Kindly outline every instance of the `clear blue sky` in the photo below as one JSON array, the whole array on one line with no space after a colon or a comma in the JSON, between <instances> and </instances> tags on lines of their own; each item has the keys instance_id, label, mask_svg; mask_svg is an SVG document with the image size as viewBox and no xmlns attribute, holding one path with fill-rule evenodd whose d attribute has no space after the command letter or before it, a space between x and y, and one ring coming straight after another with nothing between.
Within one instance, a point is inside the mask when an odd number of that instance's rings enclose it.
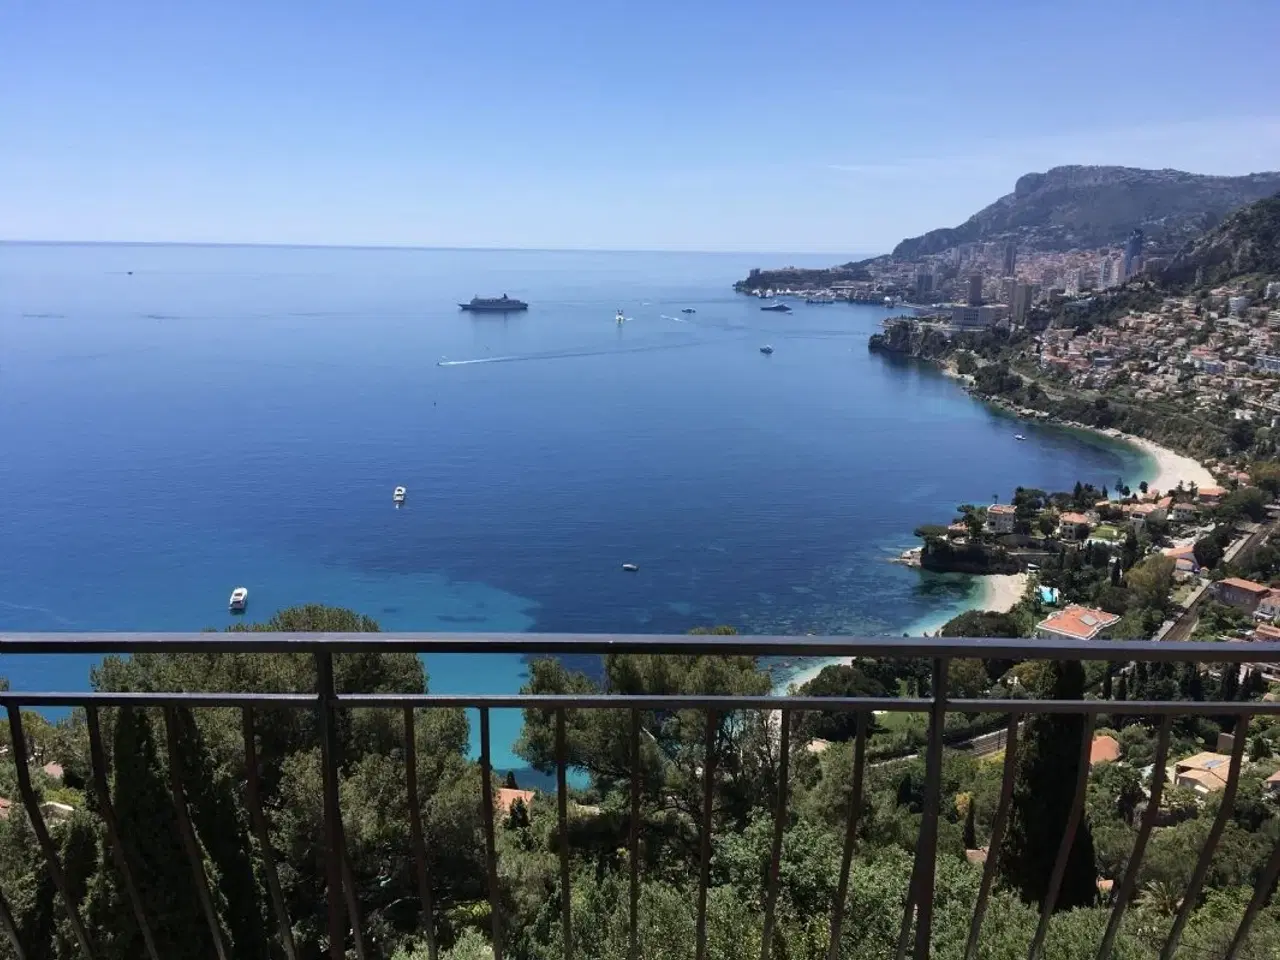
<instances>
[{"instance_id":1,"label":"clear blue sky","mask_svg":"<svg viewBox=\"0 0 1280 960\"><path fill-rule=\"evenodd\" d=\"M1280 167L1280 81L1276 72L1280 1L1116 0L1063 3L971 0L759 3L754 0L474 2L276 0L201 2L9 0L0 7L0 239L345 243L652 249L880 252L904 236L958 222L1011 188L1018 174L1064 163L1114 163L1230 174Z\"/></svg>"}]
</instances>

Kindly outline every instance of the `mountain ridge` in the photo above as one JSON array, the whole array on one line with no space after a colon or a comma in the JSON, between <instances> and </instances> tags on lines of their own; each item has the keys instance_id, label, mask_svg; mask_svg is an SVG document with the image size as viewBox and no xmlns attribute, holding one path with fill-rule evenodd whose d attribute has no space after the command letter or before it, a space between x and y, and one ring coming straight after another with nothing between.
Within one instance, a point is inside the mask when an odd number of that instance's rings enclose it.
<instances>
[{"instance_id":1,"label":"mountain ridge","mask_svg":"<svg viewBox=\"0 0 1280 960\"><path fill-rule=\"evenodd\" d=\"M1280 172L1263 172L1234 177L1196 174L1167 168L1154 170L1133 167L1069 165L1021 175L1011 191L955 227L939 228L900 242L890 256L896 260L912 260L941 253L964 243L1006 240L1030 250L1049 251L1121 245L1133 228L1143 229L1150 248L1177 248L1218 224L1229 211L1280 192Z\"/></svg>"}]
</instances>

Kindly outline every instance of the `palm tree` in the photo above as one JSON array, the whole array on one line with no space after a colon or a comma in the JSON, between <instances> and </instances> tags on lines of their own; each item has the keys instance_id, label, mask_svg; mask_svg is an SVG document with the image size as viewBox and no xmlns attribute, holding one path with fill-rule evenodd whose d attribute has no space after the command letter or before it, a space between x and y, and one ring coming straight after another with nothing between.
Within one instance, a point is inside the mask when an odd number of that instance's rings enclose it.
<instances>
[{"instance_id":1,"label":"palm tree","mask_svg":"<svg viewBox=\"0 0 1280 960\"><path fill-rule=\"evenodd\" d=\"M1168 881L1153 880L1146 883L1135 901L1136 908L1145 913L1168 917L1177 913L1181 905L1181 894L1176 885Z\"/></svg>"}]
</instances>

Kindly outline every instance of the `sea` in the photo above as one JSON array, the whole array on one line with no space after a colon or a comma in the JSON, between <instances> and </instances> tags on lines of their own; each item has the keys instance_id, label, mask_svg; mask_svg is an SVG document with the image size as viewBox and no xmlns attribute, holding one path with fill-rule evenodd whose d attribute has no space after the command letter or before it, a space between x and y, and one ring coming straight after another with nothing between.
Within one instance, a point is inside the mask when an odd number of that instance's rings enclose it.
<instances>
[{"instance_id":1,"label":"sea","mask_svg":"<svg viewBox=\"0 0 1280 960\"><path fill-rule=\"evenodd\" d=\"M892 313L877 305L794 305L791 314L770 313L731 288L753 266L825 266L848 256L157 245L0 244L0 631L223 629L232 587L248 587L250 620L308 601L351 607L391 630L682 633L694 627L729 623L744 634L899 634L931 630L975 601L973 578L931 575L890 563L922 523L950 521L957 503L1007 500L1014 486L1135 483L1154 471L1146 454L1110 440L1009 418L928 367L867 352L868 339ZM432 692L518 692L528 667L517 655L429 657ZM84 690L93 659L0 656L0 671L16 689ZM494 715L495 766L520 770L517 711ZM529 301L528 312L492 316L461 312L458 302L503 293ZM395 485L409 490L403 508L391 502ZM803 661L773 663L782 679Z\"/></svg>"}]
</instances>

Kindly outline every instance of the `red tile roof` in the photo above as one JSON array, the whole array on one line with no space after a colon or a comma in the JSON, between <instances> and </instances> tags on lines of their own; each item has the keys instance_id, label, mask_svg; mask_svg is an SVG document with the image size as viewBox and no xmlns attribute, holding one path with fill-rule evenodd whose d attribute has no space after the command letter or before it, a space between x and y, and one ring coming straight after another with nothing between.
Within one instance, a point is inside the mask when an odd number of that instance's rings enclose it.
<instances>
[{"instance_id":1,"label":"red tile roof","mask_svg":"<svg viewBox=\"0 0 1280 960\"><path fill-rule=\"evenodd\" d=\"M1219 582L1224 586L1227 586L1261 596L1271 591L1269 586L1245 579L1234 577L1230 577Z\"/></svg>"},{"instance_id":2,"label":"red tile roof","mask_svg":"<svg viewBox=\"0 0 1280 960\"><path fill-rule=\"evenodd\" d=\"M1038 624L1039 628L1055 633L1082 639L1091 639L1120 620L1119 616L1100 610L1079 605L1070 605L1062 610L1055 613Z\"/></svg>"},{"instance_id":3,"label":"red tile roof","mask_svg":"<svg viewBox=\"0 0 1280 960\"><path fill-rule=\"evenodd\" d=\"M496 805L499 811L504 814L509 814L511 808L518 799L528 808L535 797L534 791L507 788L498 788L496 800Z\"/></svg>"},{"instance_id":4,"label":"red tile roof","mask_svg":"<svg viewBox=\"0 0 1280 960\"><path fill-rule=\"evenodd\" d=\"M1116 739L1108 735L1103 734L1095 737L1092 742L1090 753L1090 765L1113 762L1120 758L1120 746Z\"/></svg>"}]
</instances>

